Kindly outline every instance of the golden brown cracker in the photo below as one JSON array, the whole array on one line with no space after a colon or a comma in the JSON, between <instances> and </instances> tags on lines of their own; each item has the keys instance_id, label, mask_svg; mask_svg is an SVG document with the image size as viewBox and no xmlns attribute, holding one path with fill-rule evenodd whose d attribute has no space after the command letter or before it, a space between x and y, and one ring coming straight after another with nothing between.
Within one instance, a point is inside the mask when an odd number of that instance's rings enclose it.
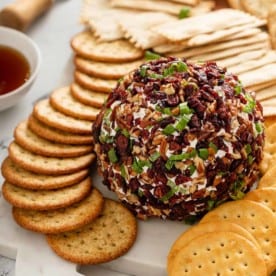
<instances>
[{"instance_id":1,"label":"golden brown cracker","mask_svg":"<svg viewBox=\"0 0 276 276\"><path fill-rule=\"evenodd\" d=\"M59 112L52 107L49 101L49 99L45 99L40 101L36 103L33 109L33 116L37 118L38 120L51 127L52 127L68 132L79 134L83 134L87 135L92 133L92 125L91 121L78 119L72 117Z\"/></svg>"},{"instance_id":2,"label":"golden brown cracker","mask_svg":"<svg viewBox=\"0 0 276 276\"><path fill-rule=\"evenodd\" d=\"M222 222L212 221L213 222L201 223L190 228L186 231L181 234L175 241L172 246L169 253L167 261L167 270L169 274L173 273L172 266L173 260L179 251L184 247L192 240L197 237L203 234L211 232L215 232L226 231L233 232L242 236L250 241L257 247L259 246L254 237L244 228L237 224L225 221Z\"/></svg>"},{"instance_id":3,"label":"golden brown cracker","mask_svg":"<svg viewBox=\"0 0 276 276\"><path fill-rule=\"evenodd\" d=\"M141 49L135 48L129 41L125 40L117 40L113 42L98 42L95 38L92 33L88 31L83 32L79 33L74 36L71 41L71 46L76 53L77 54L85 58L91 59L96 61L117 62L123 62L135 60L139 59L143 57L144 53Z\"/></svg>"},{"instance_id":4,"label":"golden brown cracker","mask_svg":"<svg viewBox=\"0 0 276 276\"><path fill-rule=\"evenodd\" d=\"M47 240L51 248L61 257L69 261L80 264L97 264L110 261L119 257L127 252L131 248L135 241L137 233L137 223L133 214L119 203L109 199L105 199L104 207L100 216L89 224L80 229L74 231L58 234L60 235L48 235Z\"/></svg>"},{"instance_id":5,"label":"golden brown cracker","mask_svg":"<svg viewBox=\"0 0 276 276\"><path fill-rule=\"evenodd\" d=\"M19 187L5 181L2 187L2 193L5 199L12 205L16 207L31 210L38 210L42 211L53 210L66 207L80 201L89 194L92 186L91 178L89 177L80 182L71 186L57 189L53 190L32 190Z\"/></svg>"},{"instance_id":6,"label":"golden brown cracker","mask_svg":"<svg viewBox=\"0 0 276 276\"><path fill-rule=\"evenodd\" d=\"M276 166L274 163L274 165L270 167L267 171L261 178L258 184L258 188L260 189L268 187L272 187L276 186Z\"/></svg>"},{"instance_id":7,"label":"golden brown cracker","mask_svg":"<svg viewBox=\"0 0 276 276\"><path fill-rule=\"evenodd\" d=\"M90 134L86 135L67 132L49 126L40 121L33 116L31 114L28 119L28 128L29 128L37 135L43 138L53 142L65 144L76 145L81 145L92 144L92 137Z\"/></svg>"},{"instance_id":8,"label":"golden brown cracker","mask_svg":"<svg viewBox=\"0 0 276 276\"><path fill-rule=\"evenodd\" d=\"M93 148L92 144L90 145L71 145L53 142L52 142L37 135L28 128L27 119L18 124L14 131L14 137L16 142L22 147L32 152L43 156L56 157L75 157L87 154L92 152Z\"/></svg>"},{"instance_id":9,"label":"golden brown cracker","mask_svg":"<svg viewBox=\"0 0 276 276\"><path fill-rule=\"evenodd\" d=\"M61 175L66 174L73 173L88 167L92 164L95 159L95 154L93 153L88 154L78 157L62 158L50 157L46 157L38 155L24 149L14 142L9 145L8 151L9 149L9 156L11 160L19 166L25 169L39 174L54 175Z\"/></svg>"},{"instance_id":10,"label":"golden brown cracker","mask_svg":"<svg viewBox=\"0 0 276 276\"><path fill-rule=\"evenodd\" d=\"M13 207L13 216L16 222L22 227L32 231L39 232L46 234L55 234L73 230L77 229L89 223L95 219L100 213L103 207L104 201L103 197L99 191L95 188L93 188L91 193L83 200L68 207L55 210L47 211L43 211L27 210L15 207Z\"/></svg>"},{"instance_id":11,"label":"golden brown cracker","mask_svg":"<svg viewBox=\"0 0 276 276\"><path fill-rule=\"evenodd\" d=\"M74 74L74 76L75 82L82 86L86 89L91 89L89 90L96 91L106 93L110 93L115 86L117 85L117 81L113 80L109 80L93 77L76 70Z\"/></svg>"},{"instance_id":12,"label":"golden brown cracker","mask_svg":"<svg viewBox=\"0 0 276 276\"><path fill-rule=\"evenodd\" d=\"M276 187L272 187L274 186L265 188L260 188L251 191L245 195L244 199L249 200L255 201L260 203L268 207L274 214L276 217Z\"/></svg>"},{"instance_id":13,"label":"golden brown cracker","mask_svg":"<svg viewBox=\"0 0 276 276\"><path fill-rule=\"evenodd\" d=\"M267 271L265 263L263 259L261 250L248 240L236 233L225 231L218 231L216 232L210 232L199 236L192 240L179 250L174 259L173 259L171 272L168 276L179 275L196 275L194 276L205 275L266 275Z\"/></svg>"},{"instance_id":14,"label":"golden brown cracker","mask_svg":"<svg viewBox=\"0 0 276 276\"><path fill-rule=\"evenodd\" d=\"M275 230L276 228L276 222L275 217L272 211L267 207L261 204L252 201L246 200L239 200L237 201L227 202L206 214L203 218L200 223L212 221L227 221L232 222L238 224L243 227L251 233L255 238L259 244L262 250L263 258L267 266L268 273L272 273L276 267L276 234Z\"/></svg>"},{"instance_id":15,"label":"golden brown cracker","mask_svg":"<svg viewBox=\"0 0 276 276\"><path fill-rule=\"evenodd\" d=\"M77 70L82 72L88 75L94 76L100 78L117 80L127 74L131 71L135 69L144 62L144 59L133 61L121 63L109 63L93 61L88 59L86 59L76 56L74 60L75 65Z\"/></svg>"},{"instance_id":16,"label":"golden brown cracker","mask_svg":"<svg viewBox=\"0 0 276 276\"><path fill-rule=\"evenodd\" d=\"M30 171L24 169L17 165L8 157L2 163L1 171L4 178L9 182L17 186L28 189L35 190L42 190L57 189L73 185L83 180L89 173L89 169L84 169L71 174L56 176L37 174Z\"/></svg>"},{"instance_id":17,"label":"golden brown cracker","mask_svg":"<svg viewBox=\"0 0 276 276\"><path fill-rule=\"evenodd\" d=\"M89 105L93 107L102 107L104 104L108 96L108 94L106 93L96 92L89 89L85 89L85 88L76 83L72 83L71 86L71 93L73 97L84 104Z\"/></svg>"},{"instance_id":18,"label":"golden brown cracker","mask_svg":"<svg viewBox=\"0 0 276 276\"><path fill-rule=\"evenodd\" d=\"M57 110L61 112L66 115L71 116L78 119L89 120L94 121L100 110L100 109L82 103L75 99L71 94L71 92L70 87L65 87L57 89L51 93L50 98L50 102L53 107Z\"/></svg>"}]
</instances>

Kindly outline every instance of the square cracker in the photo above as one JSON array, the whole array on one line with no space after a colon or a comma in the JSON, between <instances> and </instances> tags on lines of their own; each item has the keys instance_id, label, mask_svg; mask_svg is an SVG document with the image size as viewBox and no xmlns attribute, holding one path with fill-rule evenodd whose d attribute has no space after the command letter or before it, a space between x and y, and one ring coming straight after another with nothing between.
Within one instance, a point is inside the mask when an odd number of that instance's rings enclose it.
<instances>
[{"instance_id":1,"label":"square cracker","mask_svg":"<svg viewBox=\"0 0 276 276\"><path fill-rule=\"evenodd\" d=\"M223 9L215 11L195 17L188 18L184 20L179 20L175 22L168 24L166 23L154 28L154 32L155 31L165 36L168 40L173 41L182 41L193 37L200 34L212 33L216 31L242 25L255 24L258 22L258 19L254 17L237 10L229 9Z\"/></svg>"},{"instance_id":2,"label":"square cracker","mask_svg":"<svg viewBox=\"0 0 276 276\"><path fill-rule=\"evenodd\" d=\"M161 35L152 31L151 27L158 25L162 23L176 20L175 17L169 15L164 13L158 12L144 12L134 16L130 15L122 17L118 19L120 27L124 34L125 38L129 39L137 47L145 49L151 48L157 45L165 43L166 39Z\"/></svg>"}]
</instances>

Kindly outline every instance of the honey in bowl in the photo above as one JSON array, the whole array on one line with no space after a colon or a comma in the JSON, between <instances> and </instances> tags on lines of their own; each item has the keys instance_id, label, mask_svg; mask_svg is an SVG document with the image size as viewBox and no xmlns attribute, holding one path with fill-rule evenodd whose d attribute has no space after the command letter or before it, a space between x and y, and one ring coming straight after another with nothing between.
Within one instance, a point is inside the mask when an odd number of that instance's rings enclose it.
<instances>
[{"instance_id":1,"label":"honey in bowl","mask_svg":"<svg viewBox=\"0 0 276 276\"><path fill-rule=\"evenodd\" d=\"M26 82L30 76L30 65L25 57L19 51L7 46L0 46L0 96L8 93L16 89Z\"/></svg>"}]
</instances>

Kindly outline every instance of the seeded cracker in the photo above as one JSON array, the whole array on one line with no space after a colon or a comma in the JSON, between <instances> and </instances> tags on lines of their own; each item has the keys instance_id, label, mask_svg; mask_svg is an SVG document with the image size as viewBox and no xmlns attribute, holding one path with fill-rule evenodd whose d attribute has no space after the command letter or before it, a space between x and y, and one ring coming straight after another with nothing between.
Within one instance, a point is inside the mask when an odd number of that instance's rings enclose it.
<instances>
[{"instance_id":1,"label":"seeded cracker","mask_svg":"<svg viewBox=\"0 0 276 276\"><path fill-rule=\"evenodd\" d=\"M29 129L27 121L22 121L24 122L19 123L14 132L15 141L21 146L26 149L36 154L43 155L41 156L58 157L64 158L67 157L76 157L90 153L94 150L92 145L71 145L59 143L52 142L46 139L42 138L38 136Z\"/></svg>"},{"instance_id":2,"label":"seeded cracker","mask_svg":"<svg viewBox=\"0 0 276 276\"><path fill-rule=\"evenodd\" d=\"M269 275L275 270L276 266L276 233L275 231L276 227L276 223L275 216L271 210L267 207L258 203L252 201L246 200L240 200L238 201L225 203L212 211L206 214L200 222L200 223L214 221L227 221L231 222L236 223L243 227L247 230L252 234L259 244L262 250L263 258L265 261ZM259 274L262 275L267 275L265 274Z\"/></svg>"},{"instance_id":3,"label":"seeded cracker","mask_svg":"<svg viewBox=\"0 0 276 276\"><path fill-rule=\"evenodd\" d=\"M202 223L190 228L186 231L181 234L176 240L172 246L169 253L167 263L167 270L169 274L173 274L172 266L175 257L181 249L187 245L190 241L197 237L206 233L210 233L214 232L214 233L223 231L232 232L238 234L242 236L251 242L259 249L259 246L254 237L245 229L239 225L234 223L226 222L221 222L211 221L213 222Z\"/></svg>"},{"instance_id":4,"label":"seeded cracker","mask_svg":"<svg viewBox=\"0 0 276 276\"><path fill-rule=\"evenodd\" d=\"M83 104L76 100L71 94L70 87L66 87L58 89L51 93L50 98L50 102L53 107L57 110L69 116L71 116L78 119L89 120L93 121L96 117L100 110L100 109Z\"/></svg>"},{"instance_id":5,"label":"seeded cracker","mask_svg":"<svg viewBox=\"0 0 276 276\"><path fill-rule=\"evenodd\" d=\"M225 276L232 275L249 275L254 276L267 275L267 271L260 249L244 237L232 232L223 231L221 232L213 232L204 234L192 240L178 252L172 264L172 273L169 273L169 276L184 275L186 274L195 276L208 275L221 275Z\"/></svg>"},{"instance_id":6,"label":"seeded cracker","mask_svg":"<svg viewBox=\"0 0 276 276\"><path fill-rule=\"evenodd\" d=\"M65 175L55 176L39 174L33 173L30 171L24 169L17 165L8 157L2 163L1 171L4 178L9 182L19 187L34 190L44 190L57 189L73 185L83 180L89 173L89 169L84 169L79 171L75 173Z\"/></svg>"},{"instance_id":7,"label":"seeded cracker","mask_svg":"<svg viewBox=\"0 0 276 276\"><path fill-rule=\"evenodd\" d=\"M123 62L136 60L141 58L144 56L144 52L139 49L134 47L131 43L126 40L119 40L112 42L97 42L95 38L91 32L87 31L76 34L71 41L71 46L76 53L82 57L90 59L97 61L112 62Z\"/></svg>"},{"instance_id":8,"label":"seeded cracker","mask_svg":"<svg viewBox=\"0 0 276 276\"><path fill-rule=\"evenodd\" d=\"M65 131L72 133L81 134L91 134L91 128L92 124L91 121L85 120L76 119L70 116L68 116L62 113L57 111L50 105L49 100L50 99L45 99L35 104L33 111L33 116L45 124L51 127L57 128L57 129Z\"/></svg>"},{"instance_id":9,"label":"seeded cracker","mask_svg":"<svg viewBox=\"0 0 276 276\"><path fill-rule=\"evenodd\" d=\"M90 193L92 184L90 177L89 177L84 180L74 185L68 187L52 190L31 190L23 188L18 187L6 181L4 183L2 187L2 192L5 199L13 206L25 209L34 210L43 210L47 211L66 207L80 201L84 198Z\"/></svg>"},{"instance_id":10,"label":"seeded cracker","mask_svg":"<svg viewBox=\"0 0 276 276\"><path fill-rule=\"evenodd\" d=\"M99 191L95 188L93 188L92 192L83 200L68 207L50 211L37 211L27 210L15 207L13 207L13 216L16 222L22 227L32 231L39 232L46 234L53 234L62 233L68 231L74 230L86 225L98 217L103 207L104 201L103 197Z\"/></svg>"},{"instance_id":11,"label":"seeded cracker","mask_svg":"<svg viewBox=\"0 0 276 276\"><path fill-rule=\"evenodd\" d=\"M66 158L44 157L30 152L21 147L13 141L9 146L9 156L11 160L19 166L25 169L39 174L54 175L61 175L66 174L73 173L85 168L89 167L95 159L95 155L92 153L83 156L77 157Z\"/></svg>"},{"instance_id":12,"label":"seeded cracker","mask_svg":"<svg viewBox=\"0 0 276 276\"><path fill-rule=\"evenodd\" d=\"M102 107L108 95L107 93L96 92L89 89L86 89L76 83L73 83L71 86L71 92L73 97L84 104L91 105L89 106L96 107Z\"/></svg>"},{"instance_id":13,"label":"seeded cracker","mask_svg":"<svg viewBox=\"0 0 276 276\"><path fill-rule=\"evenodd\" d=\"M131 247L135 241L137 233L137 223L134 215L119 203L109 199L105 199L104 207L102 213L98 218L82 228L71 232L62 233L59 235L48 235L47 240L51 248L61 257L69 261L80 264L97 264L110 261L119 257L127 252Z\"/></svg>"},{"instance_id":14,"label":"seeded cracker","mask_svg":"<svg viewBox=\"0 0 276 276\"><path fill-rule=\"evenodd\" d=\"M112 80L106 80L99 78L93 77L76 70L74 74L75 80L75 82L82 86L86 89L91 89L92 91L96 91L104 93L110 93L112 89L116 86L117 82L118 81Z\"/></svg>"},{"instance_id":15,"label":"seeded cracker","mask_svg":"<svg viewBox=\"0 0 276 276\"><path fill-rule=\"evenodd\" d=\"M28 120L28 128L30 128L34 133L43 138L51 141L54 142L65 144L77 145L81 145L92 144L92 139L91 135L80 135L63 131L60 130L49 126L40 121L33 116L31 115Z\"/></svg>"}]
</instances>

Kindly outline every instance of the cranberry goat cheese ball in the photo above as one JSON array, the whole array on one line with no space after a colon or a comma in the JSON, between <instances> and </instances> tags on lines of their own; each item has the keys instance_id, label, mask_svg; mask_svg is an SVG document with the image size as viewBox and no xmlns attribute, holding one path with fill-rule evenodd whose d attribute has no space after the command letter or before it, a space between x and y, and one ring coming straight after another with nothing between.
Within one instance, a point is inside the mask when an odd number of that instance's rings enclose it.
<instances>
[{"instance_id":1,"label":"cranberry goat cheese ball","mask_svg":"<svg viewBox=\"0 0 276 276\"><path fill-rule=\"evenodd\" d=\"M224 68L219 67L215 62L193 63L180 58L168 57L145 63L118 82L98 116L93 126L93 137L97 156L98 170L103 177L105 185L117 194L119 200L135 213L138 218L144 219L152 216L177 220L183 220L190 217L202 215L222 202L232 199L240 199L252 186L259 174L258 166L261 160L264 141L262 108L252 92L246 91L239 79Z\"/></svg>"}]
</instances>

